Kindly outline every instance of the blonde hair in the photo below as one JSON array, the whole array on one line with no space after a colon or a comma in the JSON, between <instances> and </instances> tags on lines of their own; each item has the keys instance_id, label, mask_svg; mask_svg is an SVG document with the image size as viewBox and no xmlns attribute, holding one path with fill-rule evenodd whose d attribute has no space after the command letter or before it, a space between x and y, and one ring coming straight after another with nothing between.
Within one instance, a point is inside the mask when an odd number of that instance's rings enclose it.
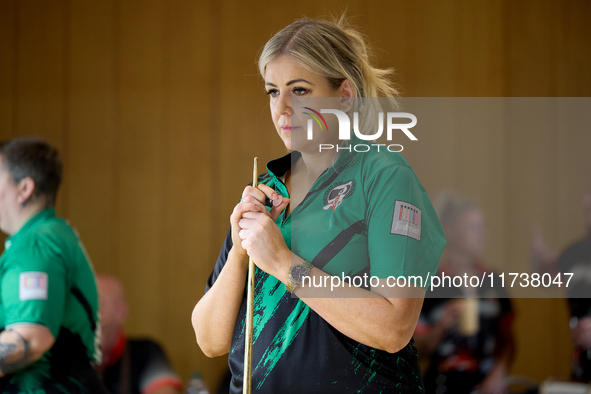
<instances>
[{"instance_id":1,"label":"blonde hair","mask_svg":"<svg viewBox=\"0 0 591 394\"><path fill-rule=\"evenodd\" d=\"M445 227L451 225L459 216L465 212L475 208L480 208L479 204L474 200L468 199L458 194L451 191L442 191L437 197L434 202L434 207L441 223Z\"/></svg>"},{"instance_id":2,"label":"blonde hair","mask_svg":"<svg viewBox=\"0 0 591 394\"><path fill-rule=\"evenodd\" d=\"M330 86L335 90L339 88L345 79L351 82L355 91L355 97L360 98L388 97L392 100L371 100L372 105L364 107L365 113L382 111L383 103L388 101L388 107L395 109L397 105L393 98L399 95L390 78L394 69L382 69L372 66L373 57L365 38L360 32L349 25L343 15L333 22L304 18L296 21L275 34L265 45L260 55L258 64L261 77L265 77L266 67L270 62L283 55L288 55L310 70L327 78Z\"/></svg>"}]
</instances>

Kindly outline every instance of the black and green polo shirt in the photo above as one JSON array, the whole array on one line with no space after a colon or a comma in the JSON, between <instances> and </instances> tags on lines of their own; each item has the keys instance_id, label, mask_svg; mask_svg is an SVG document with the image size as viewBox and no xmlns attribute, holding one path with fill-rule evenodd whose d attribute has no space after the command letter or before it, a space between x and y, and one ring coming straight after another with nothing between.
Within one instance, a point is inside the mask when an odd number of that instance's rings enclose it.
<instances>
[{"instance_id":1,"label":"black and green polo shirt","mask_svg":"<svg viewBox=\"0 0 591 394\"><path fill-rule=\"evenodd\" d=\"M54 209L46 209L36 214L15 234L5 241L5 250L0 258L0 331L21 324L35 324L47 327L56 339L54 346L40 359L26 367L0 379L0 392L15 393L88 393L102 392L98 376L91 366L91 362L100 362L100 326L98 318L98 296L94 273L84 247L74 229L63 219L57 217Z\"/></svg>"},{"instance_id":2,"label":"black and green polo shirt","mask_svg":"<svg viewBox=\"0 0 591 394\"><path fill-rule=\"evenodd\" d=\"M341 151L336 163L318 178L301 204L288 215L280 215L276 223L280 228L287 246L296 254L309 261L316 267L332 275L361 276L365 274L382 278L390 276L425 276L435 274L446 241L442 228L426 192L405 159L399 154L374 147L371 151L360 153ZM400 393L422 393L423 389L416 351L411 342L399 352L393 354L364 345L340 333L302 301L290 295L279 280L257 269L255 279L252 389L259 393ZM235 327L229 360L232 375L231 392L237 394L242 391L246 294ZM266 184L284 196L288 193L280 178L301 155L295 151L266 165L269 172L259 177L259 182ZM216 265L207 283L206 291L213 285L223 267L233 243L229 231Z\"/></svg>"}]
</instances>

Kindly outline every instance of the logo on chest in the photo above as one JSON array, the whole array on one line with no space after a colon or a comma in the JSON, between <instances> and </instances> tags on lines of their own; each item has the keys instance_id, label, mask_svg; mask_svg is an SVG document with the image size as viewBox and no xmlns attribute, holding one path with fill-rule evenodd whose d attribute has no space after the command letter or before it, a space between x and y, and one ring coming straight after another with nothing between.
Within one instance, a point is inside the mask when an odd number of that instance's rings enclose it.
<instances>
[{"instance_id":1,"label":"logo on chest","mask_svg":"<svg viewBox=\"0 0 591 394\"><path fill-rule=\"evenodd\" d=\"M340 182L330 186L327 190L325 194L323 199L324 205L323 209L326 210L332 209L334 211L344 200L352 195L355 190L356 183L354 179L350 181Z\"/></svg>"}]
</instances>

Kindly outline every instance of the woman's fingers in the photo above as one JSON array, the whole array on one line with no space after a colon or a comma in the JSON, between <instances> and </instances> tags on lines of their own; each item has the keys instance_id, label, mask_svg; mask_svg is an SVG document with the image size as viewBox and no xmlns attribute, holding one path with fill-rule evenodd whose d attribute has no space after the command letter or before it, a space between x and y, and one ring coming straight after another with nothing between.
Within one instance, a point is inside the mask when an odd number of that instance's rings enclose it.
<instances>
[{"instance_id":1,"label":"woman's fingers","mask_svg":"<svg viewBox=\"0 0 591 394\"><path fill-rule=\"evenodd\" d=\"M274 221L287 206L290 200L282 196L269 186L261 184L256 188L248 186L243 190L242 201L243 202L259 205ZM268 205L272 208L269 211L267 208ZM266 199L268 202L267 206L265 203Z\"/></svg>"},{"instance_id":2,"label":"woman's fingers","mask_svg":"<svg viewBox=\"0 0 591 394\"><path fill-rule=\"evenodd\" d=\"M265 204L265 200L266 196L271 202L271 204L274 208L282 204L283 197L270 187L264 184L260 184L255 188L251 186L247 186L244 190L242 196L243 201L249 196L257 200L262 204Z\"/></svg>"},{"instance_id":3,"label":"woman's fingers","mask_svg":"<svg viewBox=\"0 0 591 394\"><path fill-rule=\"evenodd\" d=\"M248 229L252 228L253 224L256 222L256 218L246 218L245 215L250 213L245 213L247 214L243 215L242 219L240 219L238 223L241 229ZM260 215L260 213L258 213L254 215Z\"/></svg>"},{"instance_id":4,"label":"woman's fingers","mask_svg":"<svg viewBox=\"0 0 591 394\"><path fill-rule=\"evenodd\" d=\"M264 193L272 202L272 206L274 207L278 207L282 202L283 198L284 197L279 194L273 189L266 185L262 184L258 185L258 189Z\"/></svg>"},{"instance_id":5,"label":"woman's fingers","mask_svg":"<svg viewBox=\"0 0 591 394\"><path fill-rule=\"evenodd\" d=\"M242 218L247 219L257 219L262 212L257 212L247 211L242 214Z\"/></svg>"},{"instance_id":6,"label":"woman's fingers","mask_svg":"<svg viewBox=\"0 0 591 394\"><path fill-rule=\"evenodd\" d=\"M260 221L261 217L261 213L257 212L245 212L242 217L238 222L238 224L240 229L238 233L239 237L243 240L247 238L250 230L252 230L256 223Z\"/></svg>"},{"instance_id":7,"label":"woman's fingers","mask_svg":"<svg viewBox=\"0 0 591 394\"><path fill-rule=\"evenodd\" d=\"M242 195L242 199L243 201L246 197L250 196L254 198L260 202L262 204L264 204L265 198L265 193L259 189L251 186L247 186L244 190Z\"/></svg>"},{"instance_id":8,"label":"woman's fingers","mask_svg":"<svg viewBox=\"0 0 591 394\"><path fill-rule=\"evenodd\" d=\"M247 230L240 230L238 233L239 236L241 240L245 240L247 238L248 232ZM243 245L242 245L243 247L245 246Z\"/></svg>"},{"instance_id":9,"label":"woman's fingers","mask_svg":"<svg viewBox=\"0 0 591 394\"><path fill-rule=\"evenodd\" d=\"M289 198L282 197L281 200L280 204L273 206L269 212L270 213L270 217L275 221L284 210L290 202Z\"/></svg>"},{"instance_id":10,"label":"woman's fingers","mask_svg":"<svg viewBox=\"0 0 591 394\"><path fill-rule=\"evenodd\" d=\"M268 186L264 185L259 185L258 187L271 201L270 217L275 221L280 214L286 208L290 201L290 199L279 194L273 189Z\"/></svg>"},{"instance_id":11,"label":"woman's fingers","mask_svg":"<svg viewBox=\"0 0 591 394\"><path fill-rule=\"evenodd\" d=\"M243 215L248 212L256 212L260 213L269 214L266 208L260 204L244 202L241 202L235 206L234 210L231 216L236 221L240 220Z\"/></svg>"},{"instance_id":12,"label":"woman's fingers","mask_svg":"<svg viewBox=\"0 0 591 394\"><path fill-rule=\"evenodd\" d=\"M269 216L269 212L267 208L258 200L254 197L250 195L248 195L242 199L242 203L247 203L257 205L259 208L259 212L268 214Z\"/></svg>"}]
</instances>

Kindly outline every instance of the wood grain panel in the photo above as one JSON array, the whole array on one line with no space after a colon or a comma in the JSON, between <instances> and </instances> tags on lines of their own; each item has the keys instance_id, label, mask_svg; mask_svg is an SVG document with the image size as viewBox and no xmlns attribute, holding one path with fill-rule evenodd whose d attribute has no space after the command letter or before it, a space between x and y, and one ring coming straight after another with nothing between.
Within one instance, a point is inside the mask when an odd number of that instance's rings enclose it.
<instances>
[{"instance_id":1,"label":"wood grain panel","mask_svg":"<svg viewBox=\"0 0 591 394\"><path fill-rule=\"evenodd\" d=\"M509 203L506 193L505 175L508 169L508 130L505 123L504 111L508 99L496 98L460 98L454 100L457 117L454 125L457 133L453 170L455 181L456 190L468 197L477 201L481 206L486 217L488 236L484 258L487 265L495 270L516 269L508 253L508 243L510 238L505 230L510 224L509 218L506 214Z\"/></svg>"},{"instance_id":2,"label":"wood grain panel","mask_svg":"<svg viewBox=\"0 0 591 394\"><path fill-rule=\"evenodd\" d=\"M404 14L400 17L406 19L406 43L405 56L408 60L409 66L404 77L405 87L404 86L405 95L411 97L452 96L454 89L454 44L453 40L454 30L454 3L448 2L429 3L424 1L417 2L407 2Z\"/></svg>"},{"instance_id":3,"label":"wood grain panel","mask_svg":"<svg viewBox=\"0 0 591 394\"><path fill-rule=\"evenodd\" d=\"M494 97L505 96L505 72L506 58L503 25L504 21L505 3L501 0L472 1L468 0L462 0L453 2L454 9L453 54L454 61L453 88L453 96L479 97L477 96Z\"/></svg>"},{"instance_id":4,"label":"wood grain panel","mask_svg":"<svg viewBox=\"0 0 591 394\"><path fill-rule=\"evenodd\" d=\"M166 292L161 279L168 261L163 254L162 206L164 195L165 163L166 147L162 146L164 118L163 73L164 62L163 11L163 1L127 1L119 4L118 29L119 33L118 52L118 75L119 133L116 145L116 188L117 192L116 213L116 233L117 273L125 283L131 308L127 327L134 334L160 334L167 323L160 319Z\"/></svg>"},{"instance_id":5,"label":"wood grain panel","mask_svg":"<svg viewBox=\"0 0 591 394\"><path fill-rule=\"evenodd\" d=\"M542 0L535 2L530 1L522 2L506 2L506 50L508 55L507 62L507 96L554 96L558 93L556 86L556 54L559 28L564 21L559 20L557 16L561 6L561 2L554 0Z\"/></svg>"},{"instance_id":6,"label":"wood grain panel","mask_svg":"<svg viewBox=\"0 0 591 394\"><path fill-rule=\"evenodd\" d=\"M591 47L589 40L591 33L591 25L587 16L591 14L591 3L587 1L567 0L558 4L556 16L560 23L560 28L556 31L557 45L556 55L552 58L556 65L557 95L569 97L589 96L591 89Z\"/></svg>"},{"instance_id":7,"label":"wood grain panel","mask_svg":"<svg viewBox=\"0 0 591 394\"><path fill-rule=\"evenodd\" d=\"M161 186L166 190L166 197L163 203L163 223L165 247L162 261L167 262L161 271L165 292L161 317L166 323L161 338L169 353L175 356L175 365L182 376L188 376L192 370L202 371L209 386L214 388L227 366L227 360L222 357L215 360L207 359L196 344L190 321L191 311L197 301L204 293L205 281L213 267L223 238L212 239L212 222L217 220L210 208L218 203L219 195L216 190L219 179L212 164L216 162L214 146L216 139L218 120L215 116L217 104L215 100L216 81L211 78L219 65L215 53L217 15L215 3L183 1L170 2L165 9L166 40L164 50L165 66L164 89L166 114L161 146L167 146L166 159L167 164L166 175Z\"/></svg>"},{"instance_id":8,"label":"wood grain panel","mask_svg":"<svg viewBox=\"0 0 591 394\"><path fill-rule=\"evenodd\" d=\"M590 96L591 90L590 2L573 0L512 1L506 0L426 2L303 1L260 5L257 1L128 0L93 3L60 0L49 2L6 0L0 4L0 137L39 134L61 149L66 167L64 185L58 200L58 210L77 226L98 270L120 276L127 290L132 315L126 327L130 335L149 335L162 343L184 379L192 369L204 372L208 384L214 388L227 365L224 357L209 361L197 347L190 324L191 309L201 295L228 227L228 217L245 184L250 181L252 156L259 156L261 173L267 161L285 152L270 119L268 103L255 61L264 43L277 31L303 15L311 17L337 15L345 9L374 45L378 65L397 69L397 81L406 97L487 96ZM537 128L503 128L501 122L520 122L514 118L484 120L472 112L460 126L455 115L467 107L457 104L430 109L436 119L423 120L427 131L420 134L418 144L405 144L405 155L432 196L442 189L452 188L480 201L489 219L490 238L487 260L496 267L524 271L528 269L531 224L540 222L549 244L560 249L584 232L579 203L589 178L591 133L572 115L588 113L586 101L557 104L543 103L546 112L536 116ZM569 376L567 312L563 299L549 300L516 300L518 356L512 372L540 379L550 376ZM557 122L549 124L553 110L562 114ZM555 207L557 215L547 215Z\"/></svg>"},{"instance_id":9,"label":"wood grain panel","mask_svg":"<svg viewBox=\"0 0 591 394\"><path fill-rule=\"evenodd\" d=\"M531 242L531 227L535 222L540 223L548 239L556 239L558 233L552 217L546 214L554 207L560 204L557 190L548 186L561 176L556 167L557 153L554 148L557 142L556 129L547 123L552 112L557 109L547 101L539 104L545 105L548 115L543 114L537 119L539 128L513 128L520 131L507 136L510 151L506 177L508 209L511 234L509 241L509 251L513 266L525 272L529 259L529 246ZM554 96L558 94L556 70L560 60L556 55L558 49L559 33L567 21L558 17L563 3L554 1L542 1L535 4L528 2L507 2L506 38L507 62L507 95L512 96ZM527 349L518 353L513 370L517 372L526 372L530 376L540 380L550 375L568 377L570 365L567 348L571 347L566 336L557 334L559 324L542 324L558 315L566 316L565 302L547 299L543 300L517 300L523 305L516 323L518 344ZM559 345L550 344L549 338L553 338ZM551 358L558 361L549 362Z\"/></svg>"},{"instance_id":10,"label":"wood grain panel","mask_svg":"<svg viewBox=\"0 0 591 394\"><path fill-rule=\"evenodd\" d=\"M0 55L0 89L0 139L4 140L10 137L14 126L13 113L15 105L14 89L15 71L15 52L17 25L16 0L0 2Z\"/></svg>"},{"instance_id":11,"label":"wood grain panel","mask_svg":"<svg viewBox=\"0 0 591 394\"><path fill-rule=\"evenodd\" d=\"M43 137L59 149L65 163L68 159L68 153L63 140L68 127L64 119L68 110L66 101L67 95L65 57L67 53L67 9L65 0L51 2L18 2L16 11L18 19L16 22L18 27L15 59L18 68L15 72L15 108L13 122L14 136L32 135ZM57 211L67 216L67 190L69 185L67 175L69 170L66 165L64 172L64 179L57 201Z\"/></svg>"},{"instance_id":12,"label":"wood grain panel","mask_svg":"<svg viewBox=\"0 0 591 394\"><path fill-rule=\"evenodd\" d=\"M69 108L67 142L69 148L68 167L68 179L73 187L68 189L69 219L77 228L98 272L116 273L117 257L115 253L115 202L118 197L115 193L114 178L117 166L113 161L118 131L114 73L115 65L114 5L110 0L99 3L71 2L69 26L70 31L68 67L69 73Z\"/></svg>"},{"instance_id":13,"label":"wood grain panel","mask_svg":"<svg viewBox=\"0 0 591 394\"><path fill-rule=\"evenodd\" d=\"M553 148L555 143L555 133L553 115L556 108L556 101L544 98L518 99L512 107L512 113L508 114L507 122L510 123L512 132L508 139L509 144L508 185L507 196L509 204L507 208L508 219L507 224L512 233L509 239L509 247L511 259L510 272L528 272L530 252L532 225L537 222L545 228L552 226L553 218L548 213L557 205L556 192L547 187L557 176L555 164L556 160L556 152ZM533 331L532 323L537 325L536 332L540 338L552 338L553 328L549 325L539 325L539 319L549 318L549 313L555 313L556 303L547 299L549 305L543 312L538 309L524 308L518 321ZM529 349L527 356L527 364L537 376L547 376L553 373L552 365L546 361L551 349L550 345ZM519 359L527 354L520 352L515 367L521 364ZM551 229L547 237L556 237L557 233ZM531 340L521 336L523 340Z\"/></svg>"}]
</instances>

